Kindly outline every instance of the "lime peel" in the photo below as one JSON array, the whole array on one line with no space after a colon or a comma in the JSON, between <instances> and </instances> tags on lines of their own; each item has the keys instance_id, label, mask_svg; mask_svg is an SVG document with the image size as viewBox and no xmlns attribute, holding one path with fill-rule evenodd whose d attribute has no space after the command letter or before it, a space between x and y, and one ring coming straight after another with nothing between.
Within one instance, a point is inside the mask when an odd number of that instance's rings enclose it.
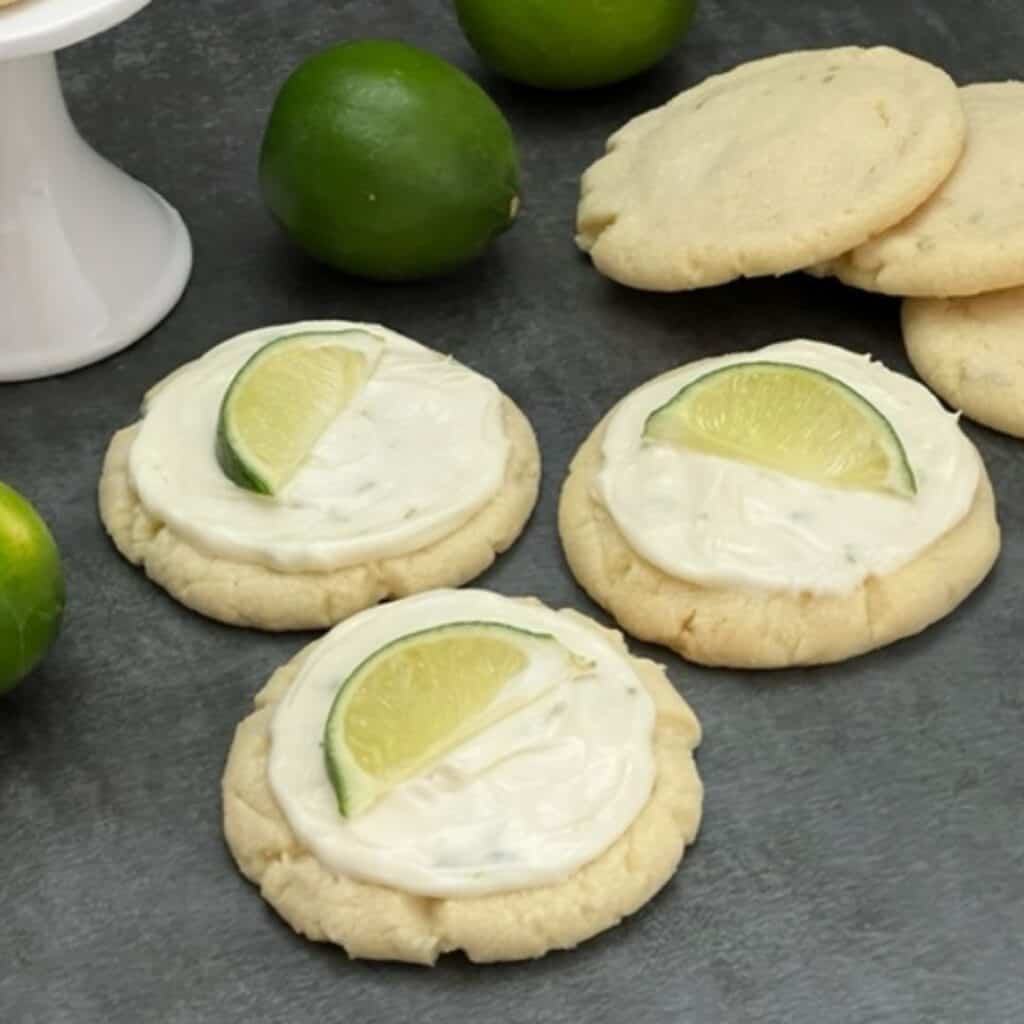
<instances>
[{"instance_id":1,"label":"lime peel","mask_svg":"<svg viewBox=\"0 0 1024 1024\"><path fill-rule=\"evenodd\" d=\"M682 387L672 398L650 414L644 423L643 438L652 442L665 442L709 455L745 462L821 485L854 490L867 490L911 499L917 492L916 480L902 442L886 417L849 385L827 373L797 364L763 361L737 363L711 371Z\"/></svg>"}]
</instances>

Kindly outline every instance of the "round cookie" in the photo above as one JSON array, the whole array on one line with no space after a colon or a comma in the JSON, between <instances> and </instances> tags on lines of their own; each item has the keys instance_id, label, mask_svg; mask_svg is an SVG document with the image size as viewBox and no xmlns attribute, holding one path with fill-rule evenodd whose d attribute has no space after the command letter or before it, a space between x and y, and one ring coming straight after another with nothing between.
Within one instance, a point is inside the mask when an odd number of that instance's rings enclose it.
<instances>
[{"instance_id":1,"label":"round cookie","mask_svg":"<svg viewBox=\"0 0 1024 1024\"><path fill-rule=\"evenodd\" d=\"M960 162L929 200L904 221L822 268L850 286L897 296L932 297L967 296L1024 284L1024 170L1018 156L1024 144L1024 82L1011 82L970 84L959 91L967 119L967 144Z\"/></svg>"},{"instance_id":2,"label":"round cookie","mask_svg":"<svg viewBox=\"0 0 1024 1024\"><path fill-rule=\"evenodd\" d=\"M888 47L835 49L786 53L747 63L683 92L663 106L636 117L609 138L608 152L583 174L576 240L602 273L626 285L657 291L684 290L719 284L740 277L785 274L838 256L905 218L933 192L953 168L964 146L964 116L954 82L938 68Z\"/></svg>"},{"instance_id":3,"label":"round cookie","mask_svg":"<svg viewBox=\"0 0 1024 1024\"><path fill-rule=\"evenodd\" d=\"M654 735L655 783L645 805L619 840L564 881L532 888L461 898L430 897L349 878L326 869L296 838L274 797L268 781L271 719L301 669L322 641L316 641L275 672L255 700L256 710L239 724L229 754L222 784L225 837L241 872L260 887L261 894L296 931L310 939L340 944L352 958L390 959L433 965L444 952L462 950L474 962L490 962L540 957L551 950L572 947L615 924L644 905L669 881L700 826L703 790L692 755L701 738L697 719L655 662L629 657L629 661L652 699L655 713ZM568 609L558 613L601 635L619 652L627 653L621 636ZM515 603L539 605L534 599Z\"/></svg>"},{"instance_id":4,"label":"round cookie","mask_svg":"<svg viewBox=\"0 0 1024 1024\"><path fill-rule=\"evenodd\" d=\"M1024 437L1024 291L1024 287L954 299L907 299L902 306L903 337L909 359L922 380L952 407L962 411L970 418L993 429L1018 437Z\"/></svg>"},{"instance_id":5,"label":"round cookie","mask_svg":"<svg viewBox=\"0 0 1024 1024\"><path fill-rule=\"evenodd\" d=\"M845 592L819 593L804 589L776 589L732 583L698 582L665 572L634 549L600 497L598 478L604 462L603 442L618 405L595 428L574 457L560 496L559 533L571 572L590 596L610 613L626 632L640 639L668 646L689 660L709 665L764 669L830 663L864 653L920 631L952 611L985 577L997 556L1000 544L991 485L979 457L979 480L967 514L912 559L889 573L867 575L860 584Z\"/></svg>"},{"instance_id":6,"label":"round cookie","mask_svg":"<svg viewBox=\"0 0 1024 1024\"><path fill-rule=\"evenodd\" d=\"M414 550L335 569L290 571L210 552L149 512L133 486L129 465L132 444L140 428L139 422L119 431L113 437L105 457L99 485L99 509L103 523L121 554L185 606L224 623L273 631L325 628L377 602L437 587L461 585L483 572L519 536L537 501L541 458L530 422L510 399L501 395L502 417L509 447L503 480L496 494L457 529ZM291 325L283 330L346 326L363 327L334 321Z\"/></svg>"}]
</instances>

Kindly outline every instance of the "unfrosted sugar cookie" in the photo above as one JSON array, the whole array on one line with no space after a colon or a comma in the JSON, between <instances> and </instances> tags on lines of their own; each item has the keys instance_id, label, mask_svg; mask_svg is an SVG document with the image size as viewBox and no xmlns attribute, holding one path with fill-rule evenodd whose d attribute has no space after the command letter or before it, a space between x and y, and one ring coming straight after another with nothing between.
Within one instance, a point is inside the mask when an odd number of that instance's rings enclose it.
<instances>
[{"instance_id":1,"label":"unfrosted sugar cookie","mask_svg":"<svg viewBox=\"0 0 1024 1024\"><path fill-rule=\"evenodd\" d=\"M626 396L598 425L574 458L560 502L560 534L569 565L581 585L633 636L668 646L696 662L747 668L768 668L831 662L862 653L919 631L954 609L985 578L1000 546L992 492L981 458L950 416L922 386L864 357L818 342L801 340L693 363L659 377ZM651 424L663 419L669 409L666 434L689 422L703 450L652 435ZM679 397L709 395L691 405L697 414L687 421ZM761 445L766 462L751 463L748 452ZM838 483L815 482L821 474L836 474Z\"/></svg>"},{"instance_id":2,"label":"unfrosted sugar cookie","mask_svg":"<svg viewBox=\"0 0 1024 1024\"><path fill-rule=\"evenodd\" d=\"M1024 437L1024 287L970 297L951 299L907 299L902 308L903 336L908 357L921 378L946 402L972 419L996 430L1018 437Z\"/></svg>"},{"instance_id":3,"label":"unfrosted sugar cookie","mask_svg":"<svg viewBox=\"0 0 1024 1024\"><path fill-rule=\"evenodd\" d=\"M528 420L493 382L448 357L378 325L317 321L259 329L226 341L169 376L148 394L140 421L116 433L108 449L99 488L100 516L120 552L178 600L202 614L228 623L272 630L321 628L386 598L464 583L482 572L519 535L536 501L541 458ZM306 332L351 332L352 344L373 354L374 366L365 384L320 437L309 456L281 493L272 497L245 489L228 478L217 456L218 418L224 394L241 367L270 342Z\"/></svg>"},{"instance_id":4,"label":"unfrosted sugar cookie","mask_svg":"<svg viewBox=\"0 0 1024 1024\"><path fill-rule=\"evenodd\" d=\"M598 270L621 283L650 290L673 291L719 284L740 277L783 274L838 256L903 219L930 196L952 169L964 146L964 116L954 83L942 70L891 48L844 48L786 53L744 64L681 93L665 105L634 118L608 140L608 152L584 173L577 219L577 245L589 254Z\"/></svg>"},{"instance_id":5,"label":"unfrosted sugar cookie","mask_svg":"<svg viewBox=\"0 0 1024 1024\"><path fill-rule=\"evenodd\" d=\"M351 957L433 963L444 952L460 950L477 962L532 958L582 942L639 909L671 878L700 824L703 790L692 755L700 739L700 724L657 664L630 656L620 636L578 614L478 590L441 590L365 611L338 626L278 670L256 698L256 710L238 726L222 780L226 839L239 868L297 933L342 946ZM467 685L483 676L493 692L482 704ZM459 716L475 703L478 729ZM526 652L521 662L511 662L505 646ZM415 751L440 750L422 764ZM438 665L446 678L433 690Z\"/></svg>"},{"instance_id":6,"label":"unfrosted sugar cookie","mask_svg":"<svg viewBox=\"0 0 1024 1024\"><path fill-rule=\"evenodd\" d=\"M1024 284L1024 168L1019 157L1024 145L1024 82L1003 82L968 85L959 91L967 119L967 144L961 160L933 196L907 219L823 268L846 283L868 290L903 296L928 297L966 296Z\"/></svg>"}]
</instances>

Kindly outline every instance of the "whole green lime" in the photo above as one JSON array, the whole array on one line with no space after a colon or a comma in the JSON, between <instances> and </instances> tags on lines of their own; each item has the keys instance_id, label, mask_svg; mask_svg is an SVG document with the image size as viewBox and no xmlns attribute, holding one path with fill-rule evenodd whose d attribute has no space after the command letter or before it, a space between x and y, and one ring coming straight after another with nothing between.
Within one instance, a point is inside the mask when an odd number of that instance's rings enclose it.
<instances>
[{"instance_id":1,"label":"whole green lime","mask_svg":"<svg viewBox=\"0 0 1024 1024\"><path fill-rule=\"evenodd\" d=\"M620 81L654 65L672 49L690 25L698 0L503 0L455 0L458 19L469 41L484 62L502 75L525 84L552 89L587 89Z\"/></svg>"},{"instance_id":2,"label":"whole green lime","mask_svg":"<svg viewBox=\"0 0 1024 1024\"><path fill-rule=\"evenodd\" d=\"M346 272L374 279L403 281L445 273L471 260L513 222L519 205L519 167L514 139L506 119L485 92L462 72L436 56L401 43L371 40L342 44L305 60L287 79L276 98L266 128L259 161L259 183L268 208L292 238L315 257Z\"/></svg>"},{"instance_id":3,"label":"whole green lime","mask_svg":"<svg viewBox=\"0 0 1024 1024\"><path fill-rule=\"evenodd\" d=\"M14 489L0 482L0 693L12 688L32 670L51 646L59 629L65 602L64 580L56 545L45 523L30 503Z\"/></svg>"}]
</instances>

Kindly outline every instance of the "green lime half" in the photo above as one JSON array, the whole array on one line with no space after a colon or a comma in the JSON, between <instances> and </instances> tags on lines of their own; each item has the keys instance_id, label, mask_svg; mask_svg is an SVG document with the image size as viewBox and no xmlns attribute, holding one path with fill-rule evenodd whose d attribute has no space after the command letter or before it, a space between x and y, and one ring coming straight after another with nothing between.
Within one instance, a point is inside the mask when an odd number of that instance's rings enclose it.
<instances>
[{"instance_id":1,"label":"green lime half","mask_svg":"<svg viewBox=\"0 0 1024 1024\"><path fill-rule=\"evenodd\" d=\"M663 441L703 453L750 463L826 486L882 492L905 497L916 494L916 481L903 446L891 424L876 408L846 384L825 373L793 364L766 362L739 363L709 373L683 387L670 401L653 412L646 421L642 435L650 441Z\"/></svg>"}]
</instances>

